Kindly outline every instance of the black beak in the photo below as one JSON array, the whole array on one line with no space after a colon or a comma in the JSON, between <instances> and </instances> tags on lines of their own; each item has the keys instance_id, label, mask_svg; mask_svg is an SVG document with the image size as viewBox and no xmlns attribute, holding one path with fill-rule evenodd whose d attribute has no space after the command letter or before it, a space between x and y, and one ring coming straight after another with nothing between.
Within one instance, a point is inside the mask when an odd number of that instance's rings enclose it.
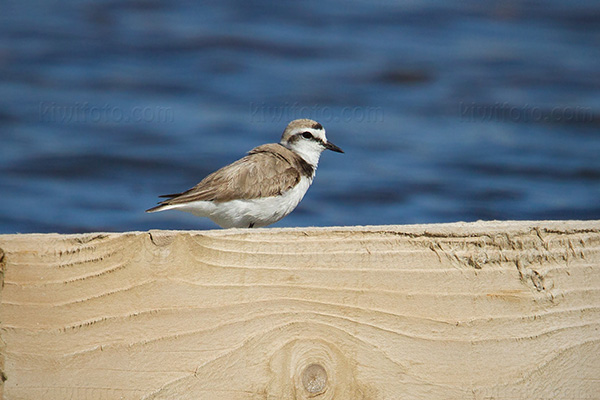
<instances>
[{"instance_id":1,"label":"black beak","mask_svg":"<svg viewBox=\"0 0 600 400\"><path fill-rule=\"evenodd\" d=\"M330 142L328 142L324 144L326 149L331 150L335 152L341 153L345 153L344 152L342 149Z\"/></svg>"}]
</instances>

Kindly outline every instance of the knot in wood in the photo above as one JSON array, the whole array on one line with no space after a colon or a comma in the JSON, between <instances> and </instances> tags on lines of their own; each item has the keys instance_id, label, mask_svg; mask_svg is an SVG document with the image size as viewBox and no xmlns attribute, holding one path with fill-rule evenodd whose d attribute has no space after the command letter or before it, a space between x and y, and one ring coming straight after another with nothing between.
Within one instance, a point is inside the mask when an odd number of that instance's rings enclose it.
<instances>
[{"instance_id":1,"label":"knot in wood","mask_svg":"<svg viewBox=\"0 0 600 400\"><path fill-rule=\"evenodd\" d=\"M305 368L302 374L302 382L305 389L310 393L314 395L323 392L326 387L327 383L327 373L325 369L321 365L317 364L311 364Z\"/></svg>"}]
</instances>

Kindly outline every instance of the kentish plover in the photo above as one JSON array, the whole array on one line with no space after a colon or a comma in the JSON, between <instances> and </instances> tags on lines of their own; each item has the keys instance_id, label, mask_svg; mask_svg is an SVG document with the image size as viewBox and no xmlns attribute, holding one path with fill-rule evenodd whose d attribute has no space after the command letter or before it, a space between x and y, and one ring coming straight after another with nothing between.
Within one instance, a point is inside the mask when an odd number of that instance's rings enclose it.
<instances>
[{"instance_id":1,"label":"kentish plover","mask_svg":"<svg viewBox=\"0 0 600 400\"><path fill-rule=\"evenodd\" d=\"M262 145L255 148L244 157L210 174L194 187L184 192L161 196L168 198L146 212L154 212L174 209L188 212L201 217L207 217L223 228L247 228L267 226L278 221L295 209L312 183L321 153L326 149L342 153L341 149L327 140L324 128L318 122L308 119L298 119L289 123L282 135L280 142Z\"/></svg>"}]
</instances>

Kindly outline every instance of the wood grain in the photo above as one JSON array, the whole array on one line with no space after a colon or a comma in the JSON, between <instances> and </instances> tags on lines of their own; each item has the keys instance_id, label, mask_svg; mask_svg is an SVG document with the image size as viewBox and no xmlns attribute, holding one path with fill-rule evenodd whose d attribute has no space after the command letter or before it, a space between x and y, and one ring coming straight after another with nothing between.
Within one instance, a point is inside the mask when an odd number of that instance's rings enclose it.
<instances>
[{"instance_id":1,"label":"wood grain","mask_svg":"<svg viewBox=\"0 0 600 400\"><path fill-rule=\"evenodd\" d=\"M227 230L196 232L161 231L70 235L0 235L0 256L4 280L0 304L3 399L488 399L600 399L600 221L568 222L487 222L432 225L292 229Z\"/></svg>"}]
</instances>

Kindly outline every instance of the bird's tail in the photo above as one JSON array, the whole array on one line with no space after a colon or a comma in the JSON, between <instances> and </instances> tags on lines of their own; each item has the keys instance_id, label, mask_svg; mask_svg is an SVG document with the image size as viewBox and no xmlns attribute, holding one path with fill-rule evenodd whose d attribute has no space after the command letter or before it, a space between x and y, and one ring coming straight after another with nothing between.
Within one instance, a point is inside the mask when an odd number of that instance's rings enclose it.
<instances>
[{"instance_id":1,"label":"bird's tail","mask_svg":"<svg viewBox=\"0 0 600 400\"><path fill-rule=\"evenodd\" d=\"M156 206L146 210L147 213L151 213L156 212L168 210L176 208L181 205L174 204L176 205L170 204L160 204Z\"/></svg>"},{"instance_id":2,"label":"bird's tail","mask_svg":"<svg viewBox=\"0 0 600 400\"><path fill-rule=\"evenodd\" d=\"M145 211L149 213L150 213L162 211L171 209L176 208L176 205L174 205L168 204L169 200L170 200L182 194L183 193L177 193L173 194L161 195L157 197L163 198L167 198L167 200L161 201L158 205L147 210Z\"/></svg>"}]
</instances>

